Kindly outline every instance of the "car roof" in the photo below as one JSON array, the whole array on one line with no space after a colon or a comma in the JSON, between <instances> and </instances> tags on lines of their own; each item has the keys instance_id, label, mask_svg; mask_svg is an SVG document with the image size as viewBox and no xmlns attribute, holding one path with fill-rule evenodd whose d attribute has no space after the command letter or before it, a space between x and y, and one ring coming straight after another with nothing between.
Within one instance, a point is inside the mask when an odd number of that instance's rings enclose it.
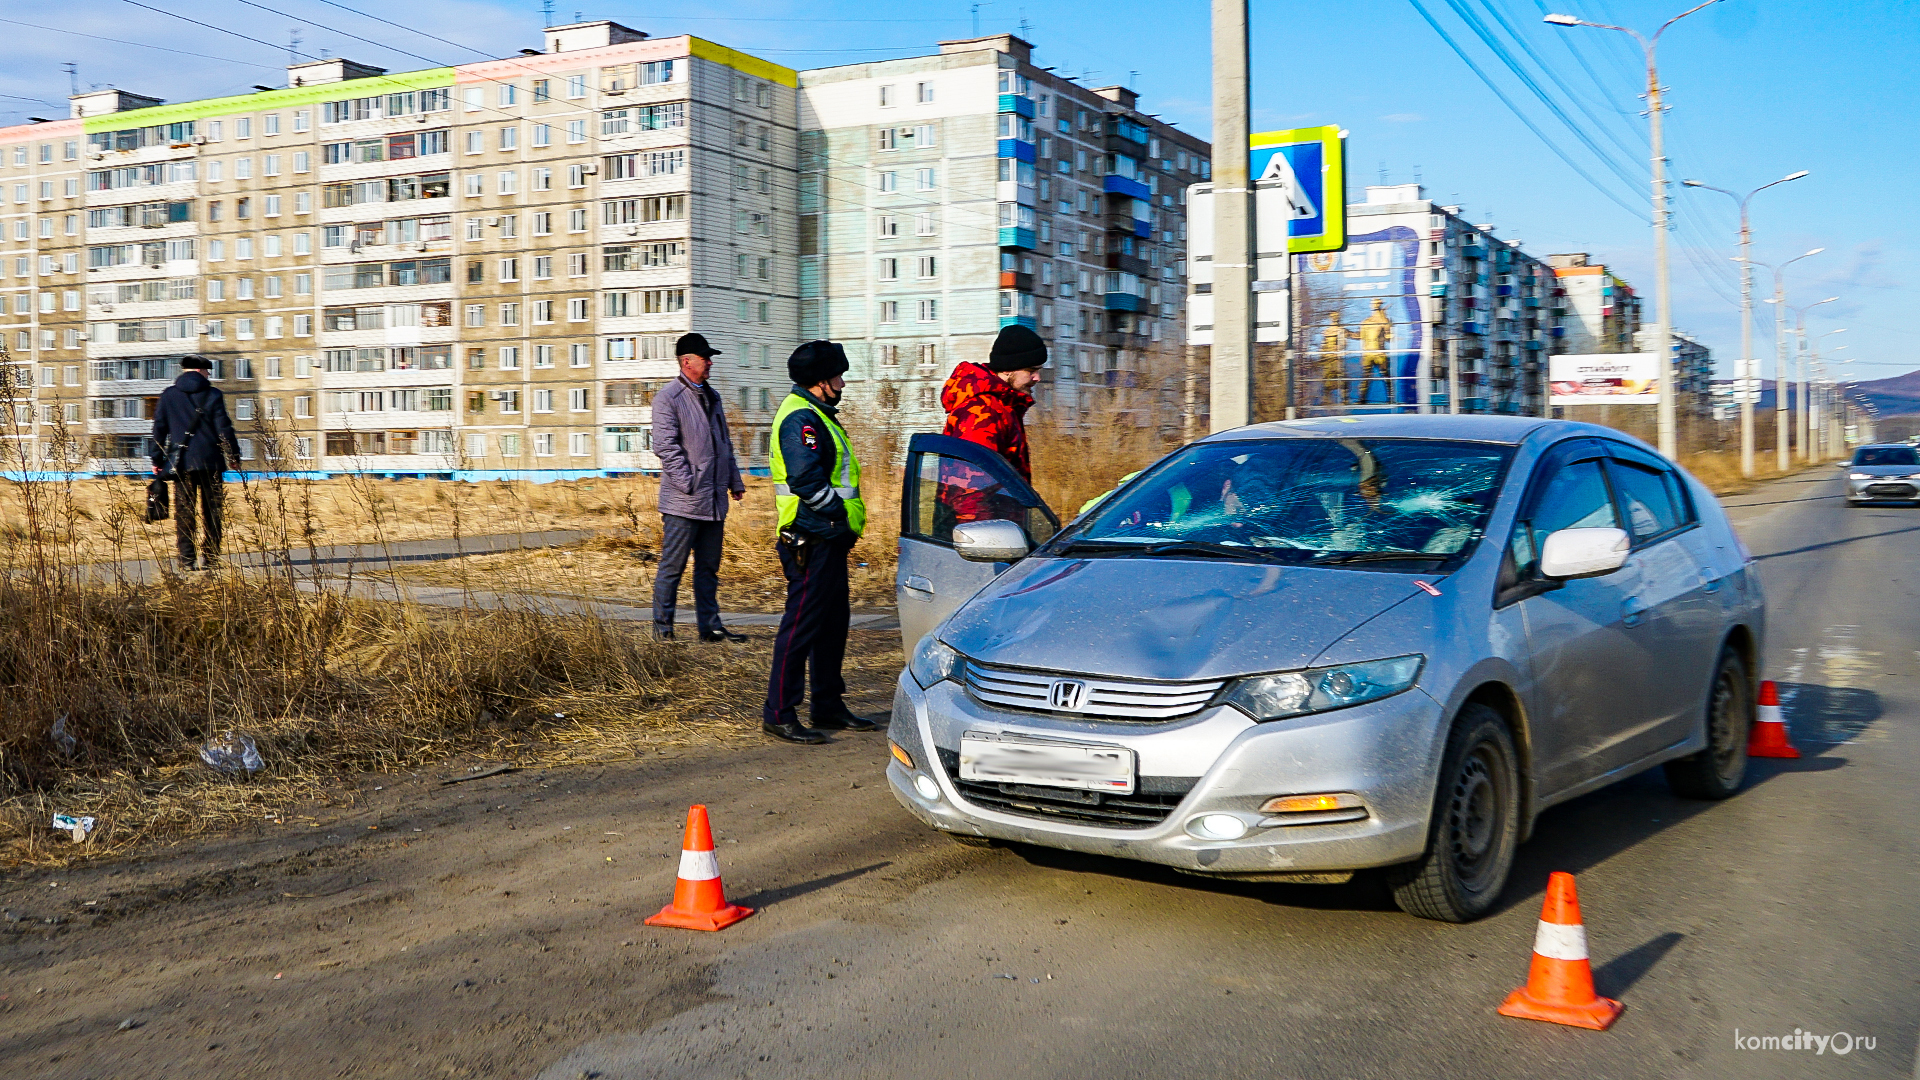
<instances>
[{"instance_id":1,"label":"car roof","mask_svg":"<svg viewBox=\"0 0 1920 1080\"><path fill-rule=\"evenodd\" d=\"M1902 449L1911 450L1915 449L1915 444L1903 442L1897 443L1881 443L1860 445L1854 448L1856 452L1875 449Z\"/></svg>"},{"instance_id":2,"label":"car roof","mask_svg":"<svg viewBox=\"0 0 1920 1080\"><path fill-rule=\"evenodd\" d=\"M1201 441L1291 437L1378 438L1424 438L1464 440L1516 445L1534 438L1546 441L1579 434L1610 437L1644 448L1642 441L1615 429L1580 422L1516 416L1428 414L1366 414L1349 416L1314 417L1256 424L1213 434Z\"/></svg>"}]
</instances>

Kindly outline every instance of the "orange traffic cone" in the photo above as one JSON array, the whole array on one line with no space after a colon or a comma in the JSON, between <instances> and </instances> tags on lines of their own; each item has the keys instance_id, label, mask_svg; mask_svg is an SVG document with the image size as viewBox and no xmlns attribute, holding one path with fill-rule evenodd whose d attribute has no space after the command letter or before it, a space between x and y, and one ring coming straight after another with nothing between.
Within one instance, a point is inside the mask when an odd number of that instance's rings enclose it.
<instances>
[{"instance_id":1,"label":"orange traffic cone","mask_svg":"<svg viewBox=\"0 0 1920 1080\"><path fill-rule=\"evenodd\" d=\"M705 805L695 805L690 808L685 829L681 859L672 903L645 921L645 925L666 926L708 931L721 930L752 915L753 909L731 904L725 898Z\"/></svg>"},{"instance_id":2,"label":"orange traffic cone","mask_svg":"<svg viewBox=\"0 0 1920 1080\"><path fill-rule=\"evenodd\" d=\"M1552 872L1537 931L1527 985L1513 992L1497 1010L1502 1015L1600 1030L1608 1028L1624 1008L1618 1001L1596 996L1573 875L1563 872Z\"/></svg>"},{"instance_id":3,"label":"orange traffic cone","mask_svg":"<svg viewBox=\"0 0 1920 1080\"><path fill-rule=\"evenodd\" d=\"M1797 759L1802 755L1788 740L1776 685L1772 680L1760 682L1757 704L1757 716L1750 733L1748 757L1780 758Z\"/></svg>"}]
</instances>

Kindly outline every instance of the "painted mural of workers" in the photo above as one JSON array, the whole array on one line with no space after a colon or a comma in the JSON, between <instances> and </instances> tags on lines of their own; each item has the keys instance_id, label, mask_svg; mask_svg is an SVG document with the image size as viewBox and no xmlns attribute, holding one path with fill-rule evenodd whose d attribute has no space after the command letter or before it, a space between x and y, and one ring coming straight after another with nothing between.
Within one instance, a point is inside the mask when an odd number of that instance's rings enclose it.
<instances>
[{"instance_id":1,"label":"painted mural of workers","mask_svg":"<svg viewBox=\"0 0 1920 1080\"><path fill-rule=\"evenodd\" d=\"M1321 334L1320 361L1322 375L1321 405L1340 405L1346 403L1348 378L1346 359L1347 341L1361 337L1359 332L1343 325L1341 313L1337 310L1328 313L1327 324Z\"/></svg>"},{"instance_id":2,"label":"painted mural of workers","mask_svg":"<svg viewBox=\"0 0 1920 1080\"><path fill-rule=\"evenodd\" d=\"M1368 403L1372 385L1377 375L1383 386L1383 403L1392 404L1395 396L1389 352L1392 336L1393 320L1385 309L1385 299L1375 298L1372 302L1372 312L1360 325L1357 335L1361 343L1362 370L1358 391L1354 399L1355 404Z\"/></svg>"}]
</instances>

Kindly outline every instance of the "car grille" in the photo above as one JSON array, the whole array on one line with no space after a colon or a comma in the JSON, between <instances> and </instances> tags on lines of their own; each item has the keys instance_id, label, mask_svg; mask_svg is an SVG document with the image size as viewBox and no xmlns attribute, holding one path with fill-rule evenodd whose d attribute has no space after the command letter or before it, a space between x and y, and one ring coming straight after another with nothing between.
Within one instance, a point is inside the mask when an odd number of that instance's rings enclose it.
<instances>
[{"instance_id":1,"label":"car grille","mask_svg":"<svg viewBox=\"0 0 1920 1080\"><path fill-rule=\"evenodd\" d=\"M1915 497L1916 489L1913 485L1905 483L1869 483L1865 489L1866 494L1872 497L1895 499L1910 499Z\"/></svg>"},{"instance_id":2,"label":"car grille","mask_svg":"<svg viewBox=\"0 0 1920 1080\"><path fill-rule=\"evenodd\" d=\"M1224 684L1224 680L1171 683L1089 678L986 666L969 661L965 668L966 687L977 700L992 706L1076 716L1148 722L1168 721L1195 713L1208 704ZM1055 707L1050 700L1053 685L1063 680L1085 684L1078 708Z\"/></svg>"},{"instance_id":3,"label":"car grille","mask_svg":"<svg viewBox=\"0 0 1920 1080\"><path fill-rule=\"evenodd\" d=\"M959 779L959 757L957 751L941 748L937 752L945 771L963 797L976 805L1010 815L1116 828L1147 828L1163 822L1198 782L1196 777L1138 777L1134 794L1057 789L1027 785L983 783Z\"/></svg>"}]
</instances>

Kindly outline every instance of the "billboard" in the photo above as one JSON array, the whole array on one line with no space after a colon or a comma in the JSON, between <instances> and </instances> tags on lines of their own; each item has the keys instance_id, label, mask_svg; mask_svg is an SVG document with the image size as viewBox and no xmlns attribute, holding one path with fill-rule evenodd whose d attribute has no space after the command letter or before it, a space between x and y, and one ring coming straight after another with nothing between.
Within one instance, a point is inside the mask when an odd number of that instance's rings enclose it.
<instances>
[{"instance_id":1,"label":"billboard","mask_svg":"<svg viewBox=\"0 0 1920 1080\"><path fill-rule=\"evenodd\" d=\"M1549 374L1552 405L1649 404L1658 402L1658 355L1653 353L1619 353L1615 354L1562 354L1549 357Z\"/></svg>"},{"instance_id":2,"label":"billboard","mask_svg":"<svg viewBox=\"0 0 1920 1080\"><path fill-rule=\"evenodd\" d=\"M1339 250L1346 245L1346 201L1344 185L1344 133L1337 125L1322 126L1252 134L1250 138L1250 177L1257 183L1278 181L1287 183L1288 251L1298 253Z\"/></svg>"},{"instance_id":3,"label":"billboard","mask_svg":"<svg viewBox=\"0 0 1920 1080\"><path fill-rule=\"evenodd\" d=\"M1293 338L1300 362L1295 374L1300 390L1299 403L1311 413L1360 410L1397 411L1418 406L1420 371L1425 329L1416 282L1420 253L1420 234L1405 225L1348 237L1345 251L1296 255L1300 328Z\"/></svg>"}]
</instances>

